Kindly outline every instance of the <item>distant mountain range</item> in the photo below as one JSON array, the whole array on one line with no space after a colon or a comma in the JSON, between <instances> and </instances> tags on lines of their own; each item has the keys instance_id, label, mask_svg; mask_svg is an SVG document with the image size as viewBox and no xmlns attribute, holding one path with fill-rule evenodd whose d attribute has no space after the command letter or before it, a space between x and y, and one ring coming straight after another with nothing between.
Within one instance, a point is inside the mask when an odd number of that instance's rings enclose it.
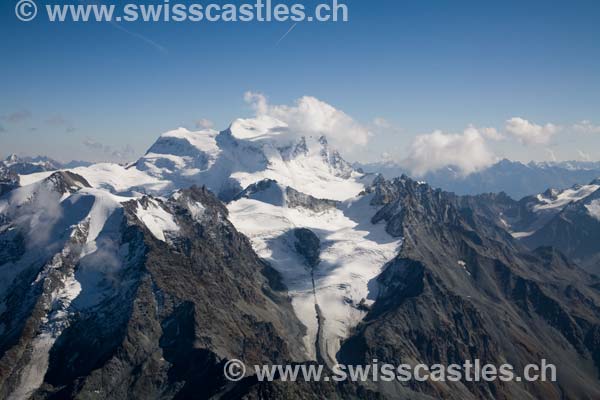
<instances>
[{"instance_id":1,"label":"distant mountain range","mask_svg":"<svg viewBox=\"0 0 600 400\"><path fill-rule=\"evenodd\" d=\"M19 175L26 175L35 173L65 169L91 165L91 163L83 161L72 161L68 163L62 163L44 156L28 157L22 157L12 154L5 159L0 161L0 195L18 186L19 184Z\"/></svg>"},{"instance_id":2,"label":"distant mountain range","mask_svg":"<svg viewBox=\"0 0 600 400\"><path fill-rule=\"evenodd\" d=\"M12 154L5 159L0 161L0 169L8 170L17 174L30 174L38 172L49 171L61 169L65 169L91 165L93 163L82 161L71 161L67 163L62 163L48 157L42 156L31 157L27 156L22 157Z\"/></svg>"},{"instance_id":3,"label":"distant mountain range","mask_svg":"<svg viewBox=\"0 0 600 400\"><path fill-rule=\"evenodd\" d=\"M482 171L463 176L457 168L448 167L418 178L433 186L462 195L503 192L516 199L542 192L549 188L567 188L577 184L583 184L600 177L600 162L582 162L576 161L554 162L531 162L527 164L504 159ZM410 176L410 172L393 162L364 164L355 163L354 166L367 172L378 173L389 179L400 176L404 174Z\"/></svg>"}]
</instances>

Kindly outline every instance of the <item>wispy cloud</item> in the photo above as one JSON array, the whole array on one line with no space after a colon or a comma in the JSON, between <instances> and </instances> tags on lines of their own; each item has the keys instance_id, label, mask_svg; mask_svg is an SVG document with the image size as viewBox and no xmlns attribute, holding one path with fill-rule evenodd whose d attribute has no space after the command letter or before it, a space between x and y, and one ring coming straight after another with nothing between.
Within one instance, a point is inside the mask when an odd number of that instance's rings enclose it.
<instances>
[{"instance_id":1,"label":"wispy cloud","mask_svg":"<svg viewBox=\"0 0 600 400\"><path fill-rule=\"evenodd\" d=\"M44 121L46 125L56 128L59 127L63 127L65 128L65 132L70 133L74 132L76 130L75 129L70 121L66 119L62 116L62 115L58 114L52 116Z\"/></svg>"},{"instance_id":2,"label":"wispy cloud","mask_svg":"<svg viewBox=\"0 0 600 400\"><path fill-rule=\"evenodd\" d=\"M591 161L592 159L592 157L587 153L579 149L577 149L578 154L582 162L583 161Z\"/></svg>"},{"instance_id":3,"label":"wispy cloud","mask_svg":"<svg viewBox=\"0 0 600 400\"><path fill-rule=\"evenodd\" d=\"M388 135L385 137L389 137L389 135L394 135L399 134L403 132L403 128L399 126L393 122L383 117L379 116L373 119L368 126L370 131L374 135Z\"/></svg>"},{"instance_id":4,"label":"wispy cloud","mask_svg":"<svg viewBox=\"0 0 600 400\"><path fill-rule=\"evenodd\" d=\"M210 120L205 118L201 118L195 122L195 125L197 129L209 129L213 127L214 125L213 121Z\"/></svg>"},{"instance_id":5,"label":"wispy cloud","mask_svg":"<svg viewBox=\"0 0 600 400\"><path fill-rule=\"evenodd\" d=\"M600 134L600 125L593 124L591 121L587 120L583 120L573 125L573 129L578 132L590 134Z\"/></svg>"},{"instance_id":6,"label":"wispy cloud","mask_svg":"<svg viewBox=\"0 0 600 400\"><path fill-rule=\"evenodd\" d=\"M159 44L153 40L141 34L127 29L120 24L114 21L108 22L115 28L129 35L146 43L154 48L163 54L168 54L168 49L165 47ZM101 1L97 0L95 1L77 0L83 4L94 4L101 5L106 4Z\"/></svg>"},{"instance_id":7,"label":"wispy cloud","mask_svg":"<svg viewBox=\"0 0 600 400\"><path fill-rule=\"evenodd\" d=\"M551 161L557 162L556 152L549 148L544 148L545 152L549 155Z\"/></svg>"},{"instance_id":8,"label":"wispy cloud","mask_svg":"<svg viewBox=\"0 0 600 400\"><path fill-rule=\"evenodd\" d=\"M22 109L24 110L19 110L4 116L1 119L9 123L14 124L23 122L30 119L31 117L31 112L28 110Z\"/></svg>"},{"instance_id":9,"label":"wispy cloud","mask_svg":"<svg viewBox=\"0 0 600 400\"><path fill-rule=\"evenodd\" d=\"M53 126L61 126L69 124L67 123L69 122L60 115L55 115L45 120L46 124Z\"/></svg>"},{"instance_id":10,"label":"wispy cloud","mask_svg":"<svg viewBox=\"0 0 600 400\"><path fill-rule=\"evenodd\" d=\"M168 49L165 47L159 44L153 40L139 33L129 30L125 28L121 25L111 20L111 25L117 29L129 35L142 41L151 46L164 55L168 55Z\"/></svg>"},{"instance_id":11,"label":"wispy cloud","mask_svg":"<svg viewBox=\"0 0 600 400\"><path fill-rule=\"evenodd\" d=\"M282 35L278 41L277 41L275 46L277 46L295 29L298 24L296 21L283 35Z\"/></svg>"},{"instance_id":12,"label":"wispy cloud","mask_svg":"<svg viewBox=\"0 0 600 400\"><path fill-rule=\"evenodd\" d=\"M86 148L104 156L108 156L112 158L124 161L128 161L132 157L135 155L135 151L132 146L128 144L120 148L114 148L114 147L100 142L90 138L86 138L82 143Z\"/></svg>"}]
</instances>

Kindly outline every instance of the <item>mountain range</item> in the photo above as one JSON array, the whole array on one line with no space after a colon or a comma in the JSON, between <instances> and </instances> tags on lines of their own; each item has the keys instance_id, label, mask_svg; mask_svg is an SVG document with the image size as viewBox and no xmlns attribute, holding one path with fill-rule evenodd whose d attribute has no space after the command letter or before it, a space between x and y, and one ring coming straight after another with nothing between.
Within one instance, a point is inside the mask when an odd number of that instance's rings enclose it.
<instances>
[{"instance_id":1,"label":"mountain range","mask_svg":"<svg viewBox=\"0 0 600 400\"><path fill-rule=\"evenodd\" d=\"M450 166L427 174L418 178L433 186L462 195L472 195L484 193L495 193L504 192L514 199L518 199L543 192L549 188L567 188L577 184L583 184L600 177L600 162L565 161L561 162L535 162L523 163L504 159L483 170L466 175L461 172L460 168ZM404 174L411 176L411 172L398 163L391 162L365 163L354 163L355 167L369 173L379 173L390 180Z\"/></svg>"},{"instance_id":2,"label":"mountain range","mask_svg":"<svg viewBox=\"0 0 600 400\"><path fill-rule=\"evenodd\" d=\"M23 173L7 170L0 208L0 397L10 399L264 398L557 399L600 399L600 278L592 274L598 217L597 182L563 191L551 191L517 201L505 194L456 195L403 175L392 179L355 169L322 137L293 135L285 123L269 117L236 120L225 131L179 129L163 134L139 160L128 165L102 164ZM237 384L224 380L223 365L234 358L248 364L320 363L331 369L335 364L403 363L450 364L476 358L494 364L511 363L517 369L545 358L558 366L558 382L283 382L260 382L251 374ZM566 235L577 244L580 226L586 226L587 246L562 245Z\"/></svg>"}]
</instances>

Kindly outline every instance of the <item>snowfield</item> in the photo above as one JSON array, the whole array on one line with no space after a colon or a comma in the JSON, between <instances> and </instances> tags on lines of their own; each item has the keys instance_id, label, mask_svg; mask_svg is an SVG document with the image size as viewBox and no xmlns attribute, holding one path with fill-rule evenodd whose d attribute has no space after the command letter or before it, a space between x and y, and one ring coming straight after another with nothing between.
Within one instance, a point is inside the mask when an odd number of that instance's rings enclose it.
<instances>
[{"instance_id":1,"label":"snowfield","mask_svg":"<svg viewBox=\"0 0 600 400\"><path fill-rule=\"evenodd\" d=\"M560 209L572 202L578 201L590 195L594 192L600 189L600 185L586 185L572 188L559 192L554 198L548 198L542 195L537 196L538 200L544 203L534 207L534 211L539 211L553 209Z\"/></svg>"},{"instance_id":2,"label":"snowfield","mask_svg":"<svg viewBox=\"0 0 600 400\"><path fill-rule=\"evenodd\" d=\"M374 279L381 272L384 265L397 254L402 241L387 234L384 225L372 225L370 220L377 210L369 204L372 194L343 201L339 207L322 212L316 212L302 207L290 208L252 199L243 198L229 204L230 219L239 231L249 237L256 252L280 272L292 298L292 304L298 317L308 328L305 343L310 359L316 359L315 343L318 330L315 299L324 318L323 334L325 351L330 361L334 360L342 339L347 337L349 329L355 326L366 314L365 307L359 307L360 303L369 306L377 295L377 289ZM287 233L298 227L311 229L321 240L320 262L314 271L315 294L311 282L311 272L294 248L295 238Z\"/></svg>"}]
</instances>

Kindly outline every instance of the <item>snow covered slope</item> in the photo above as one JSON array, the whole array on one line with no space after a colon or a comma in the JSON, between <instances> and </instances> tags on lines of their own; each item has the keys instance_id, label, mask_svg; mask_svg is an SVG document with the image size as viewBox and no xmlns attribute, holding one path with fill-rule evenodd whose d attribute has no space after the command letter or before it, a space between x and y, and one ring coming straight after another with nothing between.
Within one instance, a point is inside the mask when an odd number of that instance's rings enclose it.
<instances>
[{"instance_id":1,"label":"snow covered slope","mask_svg":"<svg viewBox=\"0 0 600 400\"><path fill-rule=\"evenodd\" d=\"M553 209L561 209L568 204L572 202L580 201L599 189L600 189L600 184L592 183L588 185L577 185L563 191L553 190L547 191L546 193L537 195L537 199L542 203L534 206L534 211Z\"/></svg>"},{"instance_id":2,"label":"snow covered slope","mask_svg":"<svg viewBox=\"0 0 600 400\"><path fill-rule=\"evenodd\" d=\"M280 196L289 191L281 185L272 182L258 191L253 191L250 198L242 197L229 204L230 219L237 229L249 237L256 252L280 272L292 298L292 304L298 317L308 328L305 344L314 360L320 351L327 362L334 362L341 340L347 337L349 332L365 315L368 307L378 294L374 279L397 253L401 240L386 234L384 224L373 225L370 221L378 209L369 204L373 195L364 195L342 201L336 206L323 200L311 198L304 204L288 200L288 195ZM314 269L309 267L295 248L295 237L290 233L296 228L308 228L317 235L321 242L320 261Z\"/></svg>"}]
</instances>

